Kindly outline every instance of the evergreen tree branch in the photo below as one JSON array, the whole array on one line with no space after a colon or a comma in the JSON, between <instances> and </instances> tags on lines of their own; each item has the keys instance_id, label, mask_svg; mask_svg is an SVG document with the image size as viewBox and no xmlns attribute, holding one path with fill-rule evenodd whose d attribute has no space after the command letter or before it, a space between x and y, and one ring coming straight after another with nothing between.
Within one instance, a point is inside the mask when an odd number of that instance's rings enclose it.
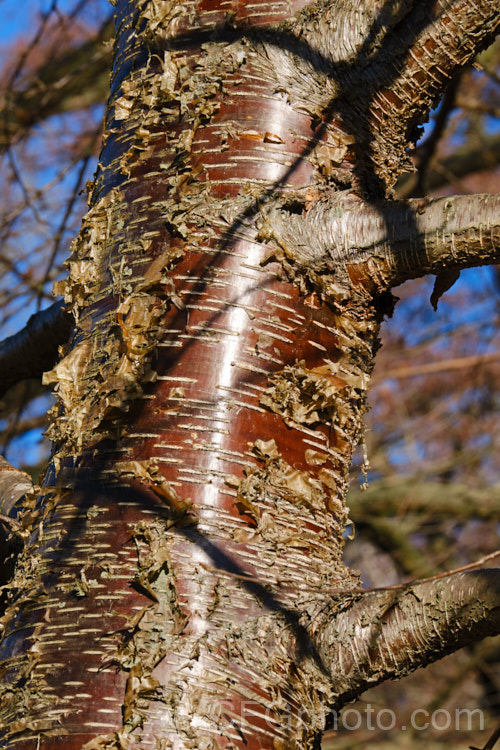
<instances>
[{"instance_id":1,"label":"evergreen tree branch","mask_svg":"<svg viewBox=\"0 0 500 750\"><path fill-rule=\"evenodd\" d=\"M458 523L474 518L495 520L498 516L498 510L500 499L500 485L484 488L455 483L444 483L432 481L423 481L417 477L412 476L372 481L364 492L354 488L350 490L348 502L352 518L358 527L358 521L368 523L377 518L395 519L402 506L402 497L406 514L411 514L425 517L431 514L433 519L452 518Z\"/></svg>"}]
</instances>

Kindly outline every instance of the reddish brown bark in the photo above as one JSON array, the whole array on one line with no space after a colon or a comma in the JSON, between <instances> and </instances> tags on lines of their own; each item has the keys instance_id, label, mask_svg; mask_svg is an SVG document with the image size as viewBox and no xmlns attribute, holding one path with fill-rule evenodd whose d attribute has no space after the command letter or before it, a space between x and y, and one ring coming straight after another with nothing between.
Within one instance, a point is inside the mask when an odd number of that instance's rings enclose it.
<instances>
[{"instance_id":1,"label":"reddish brown bark","mask_svg":"<svg viewBox=\"0 0 500 750\"><path fill-rule=\"evenodd\" d=\"M42 498L23 508L22 522L33 536L12 583L2 654L4 671L0 713L3 749L102 748L245 748L249 750L316 747L330 706L340 707L351 692L333 669L317 628L359 597L356 578L340 561L347 514L344 499L352 450L363 432L364 397L377 343L378 324L387 305L366 273L333 261L320 271L303 266L272 225L272 206L302 215L338 190L366 189L356 165L355 140L338 114L322 119L280 92L277 59L294 43L293 26L268 29L294 14L303 4L202 2L142 3L119 1L115 71L104 149L89 211L74 247L64 292L75 316L78 331L67 354L47 379L56 382L62 406L54 416L51 432L56 448Z\"/></svg>"}]
</instances>

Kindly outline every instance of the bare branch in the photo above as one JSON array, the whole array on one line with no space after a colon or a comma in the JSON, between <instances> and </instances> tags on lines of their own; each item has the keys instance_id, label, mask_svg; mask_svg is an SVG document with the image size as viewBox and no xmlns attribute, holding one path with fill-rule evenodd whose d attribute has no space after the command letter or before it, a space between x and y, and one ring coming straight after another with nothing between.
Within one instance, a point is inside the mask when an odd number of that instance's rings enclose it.
<instances>
[{"instance_id":1,"label":"bare branch","mask_svg":"<svg viewBox=\"0 0 500 750\"><path fill-rule=\"evenodd\" d=\"M324 663L329 665L335 684L340 686L341 702L345 702L367 688L389 678L397 678L482 638L500 633L500 569L483 569L414 584L404 589L391 589L372 591L363 595L350 607L336 616L323 632L321 648Z\"/></svg>"},{"instance_id":2,"label":"bare branch","mask_svg":"<svg viewBox=\"0 0 500 750\"><path fill-rule=\"evenodd\" d=\"M80 47L66 50L55 59L51 59L37 70L32 80L22 91L9 90L0 97L0 119L2 126L0 137L0 151L7 147L33 125L53 115L70 110L83 108L99 102L104 102L109 86L109 73L111 65L111 47L105 44L112 37L113 23L108 19L102 26L95 38L82 43Z\"/></svg>"},{"instance_id":3,"label":"bare branch","mask_svg":"<svg viewBox=\"0 0 500 750\"><path fill-rule=\"evenodd\" d=\"M450 79L493 39L499 23L498 9L488 0L421 0L410 2L373 3L368 0L318 0L299 13L290 28L303 46L293 45L294 59L286 59L285 53L268 50L293 105L325 119L333 126L356 136L354 145L355 177L365 194L382 196L401 174L412 167L405 149L418 139L423 116L430 111ZM314 87L307 73L308 66L321 75ZM363 98L355 95L363 89Z\"/></svg>"},{"instance_id":4,"label":"bare branch","mask_svg":"<svg viewBox=\"0 0 500 750\"><path fill-rule=\"evenodd\" d=\"M388 269L390 286L431 273L439 274L442 270L461 269L497 263L500 259L500 196L481 194L420 201L411 199L406 205L395 204L382 211L387 228L388 242L391 246L386 257L390 267ZM394 241L393 231L397 225L401 233L398 242Z\"/></svg>"},{"instance_id":5,"label":"bare branch","mask_svg":"<svg viewBox=\"0 0 500 750\"><path fill-rule=\"evenodd\" d=\"M56 361L58 356L58 347L68 339L73 326L73 318L63 309L63 302L59 301L41 312L31 316L25 328L16 334L0 342L0 397L13 385L24 379L41 376L43 372L50 369Z\"/></svg>"},{"instance_id":6,"label":"bare branch","mask_svg":"<svg viewBox=\"0 0 500 750\"><path fill-rule=\"evenodd\" d=\"M500 724L494 731L486 743L481 750L492 750L494 746L500 737ZM480 749L470 746L469 750L478 750Z\"/></svg>"},{"instance_id":7,"label":"bare branch","mask_svg":"<svg viewBox=\"0 0 500 750\"><path fill-rule=\"evenodd\" d=\"M500 196L483 194L433 199L415 199L404 202L389 202L366 203L356 196L336 197L327 203L319 201L303 216L276 208L269 210L263 236L267 239L274 240L284 254L316 281L327 286L333 274L338 283L344 263L351 282L373 293L383 292L405 281L445 270L460 269L500 262Z\"/></svg>"},{"instance_id":8,"label":"bare branch","mask_svg":"<svg viewBox=\"0 0 500 750\"><path fill-rule=\"evenodd\" d=\"M429 190L434 190L445 185L451 184L471 174L486 170L495 169L500 159L500 138L498 134L484 139L480 148L472 148L468 145L460 148L452 155L446 158L433 161L430 165L426 177L426 185ZM396 191L397 197L402 199L413 196L418 177L414 174L406 174L399 180ZM418 161L420 149L416 148L414 154Z\"/></svg>"},{"instance_id":9,"label":"bare branch","mask_svg":"<svg viewBox=\"0 0 500 750\"><path fill-rule=\"evenodd\" d=\"M482 354L431 361L423 364L395 367L387 370L372 377L372 383L376 383L388 379L403 379L455 370L469 370L476 369L492 362L494 363L500 359L500 351L496 351L485 354Z\"/></svg>"},{"instance_id":10,"label":"bare branch","mask_svg":"<svg viewBox=\"0 0 500 750\"><path fill-rule=\"evenodd\" d=\"M381 60L381 75L379 87L369 108L372 136L373 161L377 171L391 182L391 161L397 161L402 165L401 150L418 137L419 131L416 126L422 122L422 113L429 111L447 83L457 70L468 63L478 51L492 41L499 23L498 8L488 0L442 0L433 4L418 2L396 30L391 41L384 46L385 58ZM391 67L399 68L398 74L388 81ZM371 69L370 74L376 77L377 73Z\"/></svg>"}]
</instances>

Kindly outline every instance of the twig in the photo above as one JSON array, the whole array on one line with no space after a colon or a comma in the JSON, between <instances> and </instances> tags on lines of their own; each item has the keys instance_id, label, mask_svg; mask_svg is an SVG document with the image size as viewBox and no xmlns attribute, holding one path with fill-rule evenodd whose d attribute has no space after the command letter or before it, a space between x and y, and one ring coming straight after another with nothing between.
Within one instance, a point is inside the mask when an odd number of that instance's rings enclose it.
<instances>
[{"instance_id":1,"label":"twig","mask_svg":"<svg viewBox=\"0 0 500 750\"><path fill-rule=\"evenodd\" d=\"M482 354L448 359L443 361L436 361L418 365L397 367L392 370L384 372L383 378L373 377L374 383L378 380L398 379L444 372L451 370L462 369L481 366L500 359L500 350L486 354Z\"/></svg>"},{"instance_id":2,"label":"twig","mask_svg":"<svg viewBox=\"0 0 500 750\"><path fill-rule=\"evenodd\" d=\"M499 724L490 737L487 741L483 748L480 749L473 746L469 746L469 750L492 750L497 741L500 737L500 726Z\"/></svg>"},{"instance_id":3,"label":"twig","mask_svg":"<svg viewBox=\"0 0 500 750\"><path fill-rule=\"evenodd\" d=\"M359 589L349 590L350 593L363 593L379 591L385 591L409 588L417 584L430 582L476 568L493 559L500 557L500 550L498 550L485 556L474 562L459 567L449 571L442 572L430 577L414 579L408 582L396 584L390 586L365 589Z\"/></svg>"}]
</instances>

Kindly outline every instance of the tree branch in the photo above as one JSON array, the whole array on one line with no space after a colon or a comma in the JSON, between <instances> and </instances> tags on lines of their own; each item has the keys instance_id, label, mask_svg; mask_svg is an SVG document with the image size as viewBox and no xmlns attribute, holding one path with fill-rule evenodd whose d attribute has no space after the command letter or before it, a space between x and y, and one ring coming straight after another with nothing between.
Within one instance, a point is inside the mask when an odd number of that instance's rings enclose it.
<instances>
[{"instance_id":1,"label":"tree branch","mask_svg":"<svg viewBox=\"0 0 500 750\"><path fill-rule=\"evenodd\" d=\"M381 60L379 73L370 67L369 73L371 78L379 79L378 89L369 108L369 120L371 124L373 163L376 170L391 184L396 162L403 166L402 149L418 138L423 114L429 111L457 70L467 64L476 54L493 40L500 21L499 8L487 0L441 0L436 3L416 2L412 10L394 30L391 40L384 45L384 56ZM399 69L397 75L390 75L394 68Z\"/></svg>"},{"instance_id":2,"label":"tree branch","mask_svg":"<svg viewBox=\"0 0 500 750\"><path fill-rule=\"evenodd\" d=\"M480 148L472 148L468 145L461 147L449 157L432 161L426 176L426 185L429 192L445 185L451 184L471 174L486 170L492 170L496 168L500 159L500 136L485 137ZM417 173L404 175L398 182L396 190L397 197L401 199L413 196L417 180ZM419 147L412 154L417 160L419 157Z\"/></svg>"},{"instance_id":3,"label":"tree branch","mask_svg":"<svg viewBox=\"0 0 500 750\"><path fill-rule=\"evenodd\" d=\"M406 149L418 139L422 121L453 76L493 39L500 20L497 7L488 0L415 0L408 2L374 3L369 0L317 0L299 13L288 28L298 39L292 56L268 50L269 56L281 62L274 62L284 89L292 104L337 128L355 136L355 178L366 196L382 196L411 165ZM306 73L313 67L315 78Z\"/></svg>"},{"instance_id":4,"label":"tree branch","mask_svg":"<svg viewBox=\"0 0 500 750\"><path fill-rule=\"evenodd\" d=\"M500 569L482 569L413 584L403 589L378 590L365 593L348 609L336 616L325 628L321 636L321 653L324 663L329 667L335 684L340 686L340 703L344 703L364 690L386 679L399 678L466 645L500 633Z\"/></svg>"},{"instance_id":5,"label":"tree branch","mask_svg":"<svg viewBox=\"0 0 500 750\"><path fill-rule=\"evenodd\" d=\"M404 204L387 204L381 211L383 222L386 226L387 237L384 246L387 280L390 287L397 285L409 279L417 278L430 273L438 274L444 270L449 271L496 263L500 261L500 195L479 194L435 199L411 200ZM400 233L396 240L395 230Z\"/></svg>"},{"instance_id":6,"label":"tree branch","mask_svg":"<svg viewBox=\"0 0 500 750\"><path fill-rule=\"evenodd\" d=\"M0 343L0 397L14 384L27 378L40 377L44 371L51 369L58 357L58 347L68 339L74 324L73 318L64 310L63 301L58 301L46 309L30 317L24 329Z\"/></svg>"},{"instance_id":7,"label":"tree branch","mask_svg":"<svg viewBox=\"0 0 500 750\"><path fill-rule=\"evenodd\" d=\"M112 55L110 45L106 44L112 37L114 25L112 20L107 20L99 30L96 37L84 42L78 47L63 51L58 58L47 61L33 73L32 79L22 91L7 90L0 99L0 121L2 125L0 136L0 151L7 147L33 125L53 115L70 110L84 108L96 103L105 101L108 89Z\"/></svg>"},{"instance_id":8,"label":"tree branch","mask_svg":"<svg viewBox=\"0 0 500 750\"><path fill-rule=\"evenodd\" d=\"M500 196L483 194L432 199L415 199L404 202L381 201L373 204L364 202L357 196L337 196L326 202L319 201L305 214L297 214L273 207L267 212L266 223L262 236L275 242L281 251L316 282L327 287L334 274L337 285L341 278L344 263L351 283L367 290L372 294L384 292L405 281L429 274L496 263L500 261Z\"/></svg>"}]
</instances>

